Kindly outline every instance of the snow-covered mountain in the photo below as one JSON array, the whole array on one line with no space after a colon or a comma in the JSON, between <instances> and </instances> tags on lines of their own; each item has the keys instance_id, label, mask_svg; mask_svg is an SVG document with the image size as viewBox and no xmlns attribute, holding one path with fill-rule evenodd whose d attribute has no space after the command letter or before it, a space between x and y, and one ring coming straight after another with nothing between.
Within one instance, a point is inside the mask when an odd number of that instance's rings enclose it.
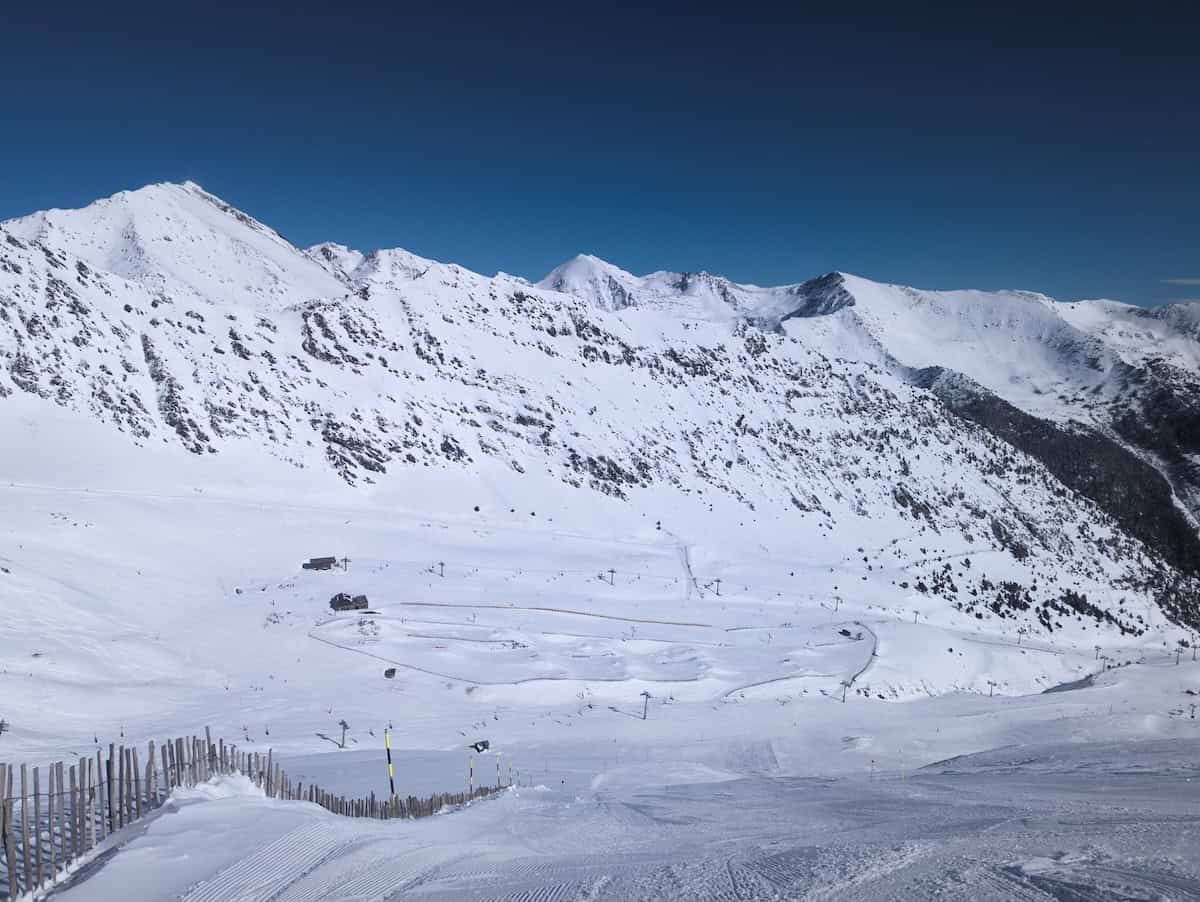
<instances>
[{"instance_id":1,"label":"snow-covered mountain","mask_svg":"<svg viewBox=\"0 0 1200 902\"><path fill-rule=\"evenodd\" d=\"M1010 619L1047 632L1079 618L1106 630L1137 633L1159 607L1177 621L1200 624L1198 596L1200 334L1193 306L1144 310L1110 302L1061 303L1029 292L920 291L836 273L776 289L742 285L704 273L656 273L639 278L594 257L576 256L535 285L505 274L489 277L395 249L362 253L330 242L305 250L192 183L129 191L76 211L55 210L0 223L0 421L8 448L0 457L10 479L34 472L48 453L44 422L58 422L51 444L89 443L58 454L83 460L86 480L105 476L85 463L105 445L127 470L152 460L194 475L193 455L233 481L286 484L301 472L323 491L421 493L438 477L478 486L478 495L516 511L525 496L549 499L560 510L593 508L695 537L720 524L749 548L765 543L825 551L831 559L904 559L910 578L895 581L895 593L939 597L973 619Z\"/></svg>"},{"instance_id":2,"label":"snow-covered mountain","mask_svg":"<svg viewBox=\"0 0 1200 902\"><path fill-rule=\"evenodd\" d=\"M306 261L277 233L190 182L179 185L153 185L98 201L81 210L49 210L4 223L5 229L16 237L66 251L102 271L139 283L148 291L179 301L250 304L265 310L281 309L315 297L336 296L343 287L313 261Z\"/></svg>"},{"instance_id":3,"label":"snow-covered mountain","mask_svg":"<svg viewBox=\"0 0 1200 902\"><path fill-rule=\"evenodd\" d=\"M640 278L592 255L578 255L553 270L537 283L538 288L570 294L607 311L617 311L632 307L652 308L672 312L684 319L708 319L725 322L743 319L759 324L776 325L783 319L807 311L804 286L797 285L766 288L738 283L704 272L656 272ZM835 305L818 312L831 312Z\"/></svg>"}]
</instances>

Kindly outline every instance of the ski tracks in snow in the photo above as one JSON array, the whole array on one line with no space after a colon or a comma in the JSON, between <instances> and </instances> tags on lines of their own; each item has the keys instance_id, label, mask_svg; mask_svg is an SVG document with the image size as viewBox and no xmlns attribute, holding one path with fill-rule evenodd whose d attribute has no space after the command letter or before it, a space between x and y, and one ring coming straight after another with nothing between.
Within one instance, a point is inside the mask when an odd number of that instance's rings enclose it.
<instances>
[{"instance_id":1,"label":"ski tracks in snow","mask_svg":"<svg viewBox=\"0 0 1200 902\"><path fill-rule=\"evenodd\" d=\"M325 817L293 830L198 885L183 896L180 902L321 902L328 899L381 900L395 898L426 882L432 874L428 847L411 845L401 837L365 835L356 823L340 824ZM413 860L417 853L423 854L420 863Z\"/></svg>"},{"instance_id":2,"label":"ski tracks in snow","mask_svg":"<svg viewBox=\"0 0 1200 902\"><path fill-rule=\"evenodd\" d=\"M195 887L183 897L182 902L267 902L274 899L308 869L319 867L320 863L335 857L355 844L355 840L327 822L319 821L293 830Z\"/></svg>"}]
</instances>

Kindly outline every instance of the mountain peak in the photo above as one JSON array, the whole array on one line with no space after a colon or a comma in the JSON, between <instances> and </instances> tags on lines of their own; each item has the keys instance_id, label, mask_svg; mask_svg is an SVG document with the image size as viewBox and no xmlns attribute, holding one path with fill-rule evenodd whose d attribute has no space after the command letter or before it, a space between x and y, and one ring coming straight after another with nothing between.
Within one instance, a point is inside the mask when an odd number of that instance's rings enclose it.
<instances>
[{"instance_id":1,"label":"mountain peak","mask_svg":"<svg viewBox=\"0 0 1200 902\"><path fill-rule=\"evenodd\" d=\"M599 273L616 276L635 281L637 277L615 265L594 255L585 253L579 253L553 269L537 284L542 284L556 275L574 274L579 275L593 275Z\"/></svg>"},{"instance_id":2,"label":"mountain peak","mask_svg":"<svg viewBox=\"0 0 1200 902\"><path fill-rule=\"evenodd\" d=\"M637 303L637 292L641 281L637 277L602 259L588 254L578 254L554 269L536 284L539 288L571 294L589 301L606 310L618 310L633 306Z\"/></svg>"},{"instance_id":3,"label":"mountain peak","mask_svg":"<svg viewBox=\"0 0 1200 902\"><path fill-rule=\"evenodd\" d=\"M10 233L27 240L38 240L71 253L89 265L136 282L172 300L188 300L198 303L258 304L271 308L290 306L318 296L341 296L347 290L336 276L263 223L191 181L154 183L105 198L78 209L51 209L4 223Z\"/></svg>"},{"instance_id":4,"label":"mountain peak","mask_svg":"<svg viewBox=\"0 0 1200 902\"><path fill-rule=\"evenodd\" d=\"M797 318L805 318L828 315L846 307L854 306L856 302L853 294L848 290L846 276L842 272L833 271L806 281L792 288L791 293L799 303L781 317L780 321Z\"/></svg>"}]
</instances>

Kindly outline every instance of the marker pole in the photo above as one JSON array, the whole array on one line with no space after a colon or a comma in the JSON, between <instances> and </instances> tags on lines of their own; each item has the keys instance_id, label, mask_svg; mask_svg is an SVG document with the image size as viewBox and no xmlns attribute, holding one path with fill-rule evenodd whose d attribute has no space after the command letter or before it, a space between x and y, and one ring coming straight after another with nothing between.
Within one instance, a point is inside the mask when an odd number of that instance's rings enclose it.
<instances>
[{"instance_id":1,"label":"marker pole","mask_svg":"<svg viewBox=\"0 0 1200 902\"><path fill-rule=\"evenodd\" d=\"M396 802L396 793L394 783L394 775L390 744L390 734L388 730L384 730L384 734L387 762L389 782L391 798L391 805L395 810Z\"/></svg>"}]
</instances>

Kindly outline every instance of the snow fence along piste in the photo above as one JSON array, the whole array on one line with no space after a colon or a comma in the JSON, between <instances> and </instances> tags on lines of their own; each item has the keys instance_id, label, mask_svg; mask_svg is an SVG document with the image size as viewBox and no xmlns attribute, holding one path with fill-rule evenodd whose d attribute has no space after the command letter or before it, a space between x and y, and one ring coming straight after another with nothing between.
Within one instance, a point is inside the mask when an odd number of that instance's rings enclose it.
<instances>
[{"instance_id":1,"label":"snow fence along piste","mask_svg":"<svg viewBox=\"0 0 1200 902\"><path fill-rule=\"evenodd\" d=\"M57 762L45 768L0 763L0 899L37 898L85 864L108 836L160 809L175 788L194 787L220 775L245 775L270 798L312 802L340 816L379 819L427 817L445 808L495 793L500 787L498 770L496 786L471 786L468 792L435 794L429 797L349 798L326 791L317 785L292 782L271 752L245 752L219 738L215 743L206 727L205 737L177 738L159 746L149 741L144 766L137 748L109 744L107 758L102 751L73 763Z\"/></svg>"}]
</instances>

